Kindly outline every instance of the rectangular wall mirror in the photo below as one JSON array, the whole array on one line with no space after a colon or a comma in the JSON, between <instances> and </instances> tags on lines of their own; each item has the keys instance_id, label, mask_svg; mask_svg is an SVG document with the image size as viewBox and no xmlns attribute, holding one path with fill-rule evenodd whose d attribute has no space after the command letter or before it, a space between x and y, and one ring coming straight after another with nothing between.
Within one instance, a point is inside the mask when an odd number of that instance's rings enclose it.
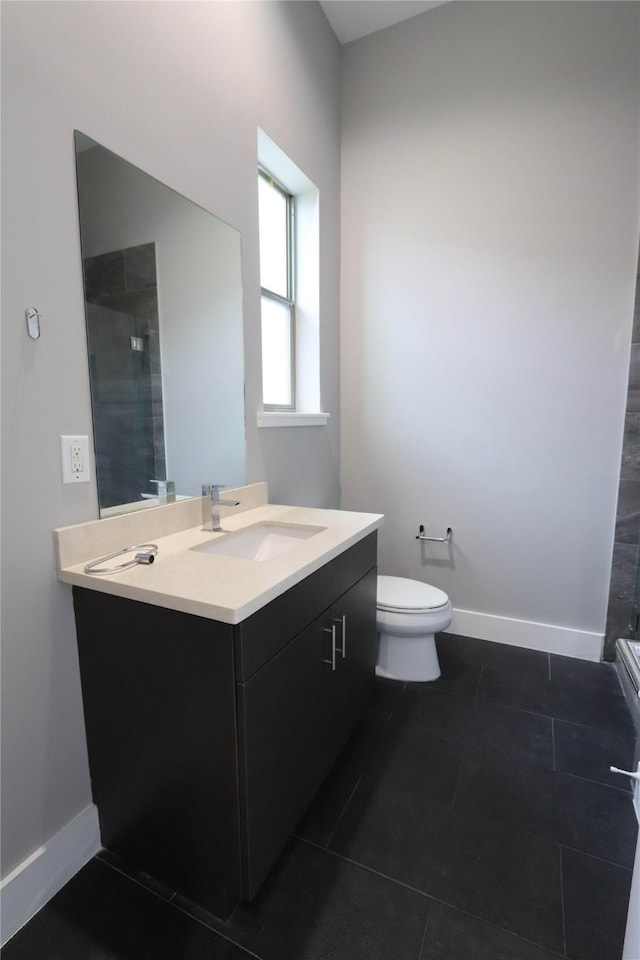
<instances>
[{"instance_id":1,"label":"rectangular wall mirror","mask_svg":"<svg viewBox=\"0 0 640 960\"><path fill-rule=\"evenodd\" d=\"M169 480L177 497L200 496L202 482L217 482L236 487L246 483L243 332L240 234L232 227L78 131L75 136L81 243L97 481L101 517L155 505Z\"/></svg>"}]
</instances>

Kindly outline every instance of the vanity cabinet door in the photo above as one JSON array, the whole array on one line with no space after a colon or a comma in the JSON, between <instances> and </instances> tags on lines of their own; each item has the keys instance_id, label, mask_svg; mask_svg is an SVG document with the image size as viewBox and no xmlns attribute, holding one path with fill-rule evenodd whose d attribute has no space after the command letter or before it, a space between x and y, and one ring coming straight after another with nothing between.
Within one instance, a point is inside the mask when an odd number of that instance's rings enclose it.
<instances>
[{"instance_id":1,"label":"vanity cabinet door","mask_svg":"<svg viewBox=\"0 0 640 960\"><path fill-rule=\"evenodd\" d=\"M106 848L121 857L126 864L151 876L217 915L228 916L241 896L235 693L232 630L228 625L124 598L74 587L73 592L93 800L98 805L102 842Z\"/></svg>"},{"instance_id":2,"label":"vanity cabinet door","mask_svg":"<svg viewBox=\"0 0 640 960\"><path fill-rule=\"evenodd\" d=\"M326 617L312 624L286 646L247 682L237 686L240 745L240 777L242 832L245 840L243 852L243 897L252 898L323 780L333 758L330 744L329 689L331 666L324 662L331 655L326 631Z\"/></svg>"},{"instance_id":3,"label":"vanity cabinet door","mask_svg":"<svg viewBox=\"0 0 640 960\"><path fill-rule=\"evenodd\" d=\"M341 750L365 711L373 695L377 654L376 607L377 572L375 567L339 599L332 607L330 613L332 626L336 629L336 668L332 675L331 694L331 715L334 747L336 754Z\"/></svg>"}]
</instances>

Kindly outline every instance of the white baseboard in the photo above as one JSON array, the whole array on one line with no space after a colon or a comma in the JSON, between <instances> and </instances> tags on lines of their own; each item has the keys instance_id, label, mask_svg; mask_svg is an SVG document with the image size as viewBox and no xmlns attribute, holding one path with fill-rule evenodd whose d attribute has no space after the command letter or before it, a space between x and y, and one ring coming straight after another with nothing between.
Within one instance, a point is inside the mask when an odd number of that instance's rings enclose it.
<instances>
[{"instance_id":1,"label":"white baseboard","mask_svg":"<svg viewBox=\"0 0 640 960\"><path fill-rule=\"evenodd\" d=\"M452 622L447 632L475 638L592 661L599 661L601 657L604 635L585 631L454 608Z\"/></svg>"},{"instance_id":2,"label":"white baseboard","mask_svg":"<svg viewBox=\"0 0 640 960\"><path fill-rule=\"evenodd\" d=\"M61 889L101 848L99 823L97 809L94 804L90 804L59 832L14 869L0 884L0 934L2 946Z\"/></svg>"}]
</instances>

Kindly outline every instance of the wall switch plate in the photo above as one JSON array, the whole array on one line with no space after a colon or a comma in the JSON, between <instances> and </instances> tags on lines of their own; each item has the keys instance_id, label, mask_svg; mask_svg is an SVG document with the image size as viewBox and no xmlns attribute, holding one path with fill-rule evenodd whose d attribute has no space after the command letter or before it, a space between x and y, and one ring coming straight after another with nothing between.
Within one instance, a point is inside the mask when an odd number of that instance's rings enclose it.
<instances>
[{"instance_id":1,"label":"wall switch plate","mask_svg":"<svg viewBox=\"0 0 640 960\"><path fill-rule=\"evenodd\" d=\"M61 445L62 483L73 483L90 481L89 445L87 436L76 436L62 435L60 439Z\"/></svg>"}]
</instances>

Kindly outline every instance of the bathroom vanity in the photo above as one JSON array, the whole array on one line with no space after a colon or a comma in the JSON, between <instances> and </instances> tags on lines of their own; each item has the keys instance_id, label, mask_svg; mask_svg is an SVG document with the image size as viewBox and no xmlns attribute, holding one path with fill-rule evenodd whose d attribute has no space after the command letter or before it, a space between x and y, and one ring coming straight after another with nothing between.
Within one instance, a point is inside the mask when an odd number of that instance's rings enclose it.
<instances>
[{"instance_id":1,"label":"bathroom vanity","mask_svg":"<svg viewBox=\"0 0 640 960\"><path fill-rule=\"evenodd\" d=\"M72 583L93 796L98 807L103 845L131 866L213 913L226 918L241 899L252 899L364 712L373 688L376 657L376 532L381 516L263 505L224 523L239 530L267 517L317 525L321 531L267 563L205 554L192 548L209 536L195 526L155 540L160 548L155 565L107 577L88 577L79 563L59 567L59 578ZM159 591L171 578L171 566L180 564L180 557L192 571L190 592L175 578L175 594ZM224 607L225 583L233 583L245 602Z\"/></svg>"}]
</instances>

